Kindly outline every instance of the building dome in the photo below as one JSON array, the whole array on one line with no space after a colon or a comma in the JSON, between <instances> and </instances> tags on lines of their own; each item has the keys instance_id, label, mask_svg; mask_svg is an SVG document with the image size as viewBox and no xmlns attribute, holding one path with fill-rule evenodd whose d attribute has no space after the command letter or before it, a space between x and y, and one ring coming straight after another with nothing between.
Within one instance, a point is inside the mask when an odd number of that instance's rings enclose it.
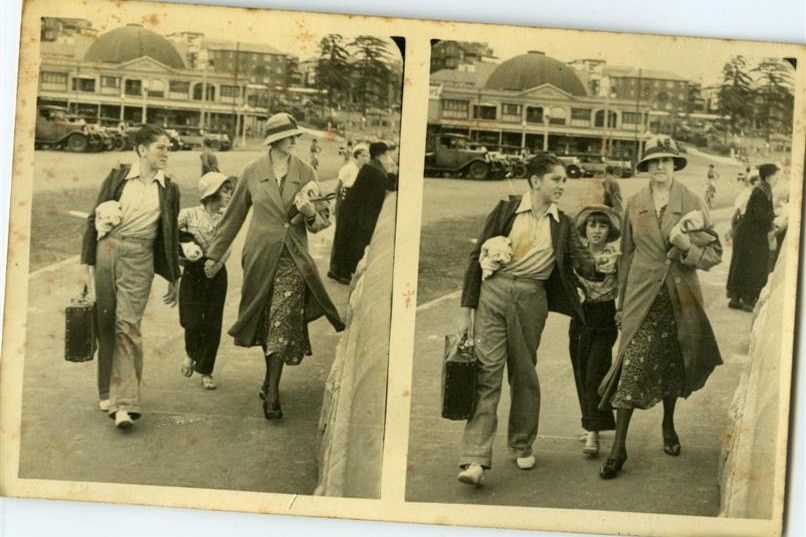
<instances>
[{"instance_id":1,"label":"building dome","mask_svg":"<svg viewBox=\"0 0 806 537\"><path fill-rule=\"evenodd\" d=\"M86 62L117 63L123 63L140 57L147 56L167 66L174 68L185 68L184 61L172 43L164 37L137 24L130 24L102 34L89 48L84 58Z\"/></svg>"},{"instance_id":2,"label":"building dome","mask_svg":"<svg viewBox=\"0 0 806 537\"><path fill-rule=\"evenodd\" d=\"M516 56L500 64L489 77L485 85L485 89L522 91L546 84L550 84L566 92L576 96L587 96L585 86L573 69L561 61L548 57L543 52L531 51L529 53Z\"/></svg>"}]
</instances>

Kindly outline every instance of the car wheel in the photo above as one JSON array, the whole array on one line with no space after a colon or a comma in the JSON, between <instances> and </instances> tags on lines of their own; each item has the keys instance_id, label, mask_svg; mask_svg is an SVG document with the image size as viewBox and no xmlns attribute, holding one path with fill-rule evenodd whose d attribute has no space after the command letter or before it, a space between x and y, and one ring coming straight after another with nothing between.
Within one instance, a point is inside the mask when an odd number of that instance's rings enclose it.
<instances>
[{"instance_id":1,"label":"car wheel","mask_svg":"<svg viewBox=\"0 0 806 537\"><path fill-rule=\"evenodd\" d=\"M621 166L617 166L612 169L612 175L613 175L618 178L623 178L624 176L624 170Z\"/></svg>"},{"instance_id":2,"label":"car wheel","mask_svg":"<svg viewBox=\"0 0 806 537\"><path fill-rule=\"evenodd\" d=\"M88 146L88 141L86 137L82 134L74 133L67 139L66 146L67 150L73 152L85 152Z\"/></svg>"},{"instance_id":3,"label":"car wheel","mask_svg":"<svg viewBox=\"0 0 806 537\"><path fill-rule=\"evenodd\" d=\"M125 139L122 137L116 137L113 141L113 145L112 149L116 151L122 151L126 150L127 143Z\"/></svg>"},{"instance_id":4,"label":"car wheel","mask_svg":"<svg viewBox=\"0 0 806 537\"><path fill-rule=\"evenodd\" d=\"M568 177L573 178L575 179L580 177L582 175L582 171L581 170L578 166L572 164L568 166L567 167L567 173Z\"/></svg>"},{"instance_id":5,"label":"car wheel","mask_svg":"<svg viewBox=\"0 0 806 537\"><path fill-rule=\"evenodd\" d=\"M478 161L471 163L467 169L467 176L473 179L478 180L482 180L486 178L488 174L488 167L485 163Z\"/></svg>"},{"instance_id":6,"label":"car wheel","mask_svg":"<svg viewBox=\"0 0 806 537\"><path fill-rule=\"evenodd\" d=\"M210 145L211 149L215 151L220 151L221 149L221 142L217 140L211 140Z\"/></svg>"},{"instance_id":7,"label":"car wheel","mask_svg":"<svg viewBox=\"0 0 806 537\"><path fill-rule=\"evenodd\" d=\"M526 176L527 170L525 165L521 163L518 163L512 166L512 176L518 178L523 178Z\"/></svg>"}]
</instances>

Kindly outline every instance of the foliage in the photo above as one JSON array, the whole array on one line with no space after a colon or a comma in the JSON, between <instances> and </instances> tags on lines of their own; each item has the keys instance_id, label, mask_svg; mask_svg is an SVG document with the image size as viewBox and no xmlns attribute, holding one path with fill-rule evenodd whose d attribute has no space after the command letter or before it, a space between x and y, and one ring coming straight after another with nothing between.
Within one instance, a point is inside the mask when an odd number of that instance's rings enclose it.
<instances>
[{"instance_id":1,"label":"foliage","mask_svg":"<svg viewBox=\"0 0 806 537\"><path fill-rule=\"evenodd\" d=\"M743 56L739 55L732 58L723 68L723 81L720 88L719 99L720 112L729 116L729 129L732 134L750 125L753 118L753 99L752 78L749 73L747 61Z\"/></svg>"},{"instance_id":2,"label":"foliage","mask_svg":"<svg viewBox=\"0 0 806 537\"><path fill-rule=\"evenodd\" d=\"M349 61L350 53L345 42L344 37L339 34L328 34L319 42L319 55L315 69L315 75L316 85L327 92L327 103L332 107L341 102L350 95L351 88L351 78L348 74L351 68Z\"/></svg>"},{"instance_id":3,"label":"foliage","mask_svg":"<svg viewBox=\"0 0 806 537\"><path fill-rule=\"evenodd\" d=\"M767 137L773 132L788 132L791 128L791 121L794 105L794 97L791 91L792 85L792 79L790 67L781 58L764 58L753 71L758 75L757 81L759 86L756 92L756 120L759 127L766 133Z\"/></svg>"}]
</instances>

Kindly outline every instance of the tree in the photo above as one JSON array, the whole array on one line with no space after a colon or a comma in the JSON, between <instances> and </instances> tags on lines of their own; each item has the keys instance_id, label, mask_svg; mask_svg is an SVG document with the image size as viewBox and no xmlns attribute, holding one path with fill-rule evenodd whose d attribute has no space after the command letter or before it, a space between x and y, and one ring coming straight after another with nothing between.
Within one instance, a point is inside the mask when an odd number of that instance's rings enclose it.
<instances>
[{"instance_id":1,"label":"tree","mask_svg":"<svg viewBox=\"0 0 806 537\"><path fill-rule=\"evenodd\" d=\"M758 87L755 100L757 125L765 132L768 139L772 132L791 132L794 103L794 96L792 92L792 84L791 67L780 58L765 58L751 71L757 74L756 80Z\"/></svg>"},{"instance_id":2,"label":"tree","mask_svg":"<svg viewBox=\"0 0 806 537\"><path fill-rule=\"evenodd\" d=\"M389 106L389 85L391 81L392 73L390 68L391 58L388 41L374 36L363 35L356 37L348 46L354 54L355 62L353 69L354 89L360 101L363 115L370 106L385 107Z\"/></svg>"},{"instance_id":3,"label":"tree","mask_svg":"<svg viewBox=\"0 0 806 537\"><path fill-rule=\"evenodd\" d=\"M729 116L729 130L732 135L752 122L753 114L753 101L754 93L751 86L752 79L748 71L747 60L740 55L732 58L723 66L723 80L719 93L719 109L722 114Z\"/></svg>"},{"instance_id":4,"label":"tree","mask_svg":"<svg viewBox=\"0 0 806 537\"><path fill-rule=\"evenodd\" d=\"M328 106L333 107L339 103L343 103L349 100L351 91L350 83L351 79L351 67L349 61L350 53L341 34L328 34L319 42L319 56L315 67L316 83L317 88L326 92Z\"/></svg>"}]
</instances>

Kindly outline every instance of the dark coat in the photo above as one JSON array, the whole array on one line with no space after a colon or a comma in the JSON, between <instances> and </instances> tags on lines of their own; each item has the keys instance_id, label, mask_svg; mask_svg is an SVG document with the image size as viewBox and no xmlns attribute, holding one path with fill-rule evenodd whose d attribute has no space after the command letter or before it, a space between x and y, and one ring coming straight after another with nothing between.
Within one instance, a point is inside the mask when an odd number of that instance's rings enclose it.
<instances>
[{"instance_id":1,"label":"dark coat","mask_svg":"<svg viewBox=\"0 0 806 537\"><path fill-rule=\"evenodd\" d=\"M289 218L295 195L306 183L317 180L311 167L295 156L291 156L282 194L279 189L267 154L246 166L239 179L231 200L218 226L215 236L207 254L208 259L218 260L222 258L241 228L251 207L252 215L242 254L243 282L238 318L228 333L235 338L236 345L249 347L257 345L258 326L273 287L275 273L281 253L285 247L306 282L305 319L309 322L325 315L336 330L342 330L344 325L320 278L314 261L308 252L307 231L318 232L331 224L324 213L317 213L315 222L307 226L301 217Z\"/></svg>"},{"instance_id":2,"label":"dark coat","mask_svg":"<svg viewBox=\"0 0 806 537\"><path fill-rule=\"evenodd\" d=\"M705 310L705 306L696 270L707 270L721 262L722 248L718 240L701 247L693 245L685 256L669 243L670 232L683 216L696 209L705 214L705 226L711 227L708 211L702 199L676 180L671 186L668 204L660 225L658 225L651 189L647 187L635 194L627 203L621 237L621 257L619 267L619 300L622 310L622 328L619 352L599 391L602 396L602 405L608 404L617 387L626 349L646 317L662 286L666 286L672 302L685 371L684 398L703 386L713 369L722 363L719 349Z\"/></svg>"},{"instance_id":3,"label":"dark coat","mask_svg":"<svg viewBox=\"0 0 806 537\"><path fill-rule=\"evenodd\" d=\"M731 296L741 297L751 301L755 300L766 283L769 271L769 232L773 229L774 211L771 186L765 181L761 179L751 193L747 203L745 214L737 218L734 236L734 246L728 278L727 288Z\"/></svg>"},{"instance_id":4,"label":"dark coat","mask_svg":"<svg viewBox=\"0 0 806 537\"><path fill-rule=\"evenodd\" d=\"M180 204L180 189L169 177L165 175L165 187L159 186L160 218L158 224L157 234L154 244L154 268L155 272L170 282L174 282L180 277L178 233L177 221ZM102 203L113 200L119 201L121 197L130 165L122 165L113 168L102 184L96 203L87 218L87 226L83 236L81 258L81 263L95 266L98 239L95 224L95 208Z\"/></svg>"},{"instance_id":5,"label":"dark coat","mask_svg":"<svg viewBox=\"0 0 806 537\"><path fill-rule=\"evenodd\" d=\"M551 236L556 259L555 267L545 285L549 310L567 315L584 319L576 287L574 269L581 275L590 278L595 277L594 260L588 249L583 246L574 228L573 218L559 210L560 222L550 218ZM507 200L501 200L489 216L474 248L469 257L465 275L461 303L462 307L477 308L482 280L482 271L479 261L479 255L483 244L490 238L497 236L509 236L516 214L515 212L521 201L521 196L512 196Z\"/></svg>"},{"instance_id":6,"label":"dark coat","mask_svg":"<svg viewBox=\"0 0 806 537\"><path fill-rule=\"evenodd\" d=\"M365 248L371 241L383 204L387 190L394 190L394 185L381 164L374 160L362 166L353 185L340 205L331 260L331 271L340 276L348 277L354 273L358 263L363 256Z\"/></svg>"}]
</instances>

